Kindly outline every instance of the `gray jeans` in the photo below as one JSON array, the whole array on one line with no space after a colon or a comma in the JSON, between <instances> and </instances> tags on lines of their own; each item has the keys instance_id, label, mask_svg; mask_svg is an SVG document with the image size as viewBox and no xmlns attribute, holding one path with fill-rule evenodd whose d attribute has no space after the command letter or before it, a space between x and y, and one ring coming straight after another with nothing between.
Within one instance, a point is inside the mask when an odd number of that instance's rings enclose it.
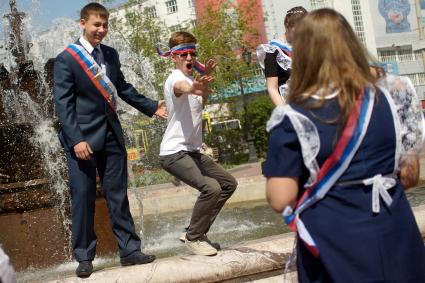
<instances>
[{"instance_id":1,"label":"gray jeans","mask_svg":"<svg viewBox=\"0 0 425 283\"><path fill-rule=\"evenodd\" d=\"M162 167L168 172L199 191L200 193L192 211L192 215L186 236L191 241L200 239L205 234L209 231L210 227L223 206L233 193L237 186L237 180L209 157L198 152L193 152L181 151L170 155L160 156L159 160Z\"/></svg>"}]
</instances>

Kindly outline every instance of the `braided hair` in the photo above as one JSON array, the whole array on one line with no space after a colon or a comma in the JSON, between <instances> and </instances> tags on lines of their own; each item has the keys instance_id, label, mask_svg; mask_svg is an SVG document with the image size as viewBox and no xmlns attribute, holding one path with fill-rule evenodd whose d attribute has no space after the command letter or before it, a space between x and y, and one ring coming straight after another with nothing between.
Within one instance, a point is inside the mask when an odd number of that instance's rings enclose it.
<instances>
[{"instance_id":1,"label":"braided hair","mask_svg":"<svg viewBox=\"0 0 425 283\"><path fill-rule=\"evenodd\" d=\"M285 28L290 28L294 27L297 23L299 21L307 14L307 10L304 7L300 6L296 6L287 11L284 21Z\"/></svg>"}]
</instances>

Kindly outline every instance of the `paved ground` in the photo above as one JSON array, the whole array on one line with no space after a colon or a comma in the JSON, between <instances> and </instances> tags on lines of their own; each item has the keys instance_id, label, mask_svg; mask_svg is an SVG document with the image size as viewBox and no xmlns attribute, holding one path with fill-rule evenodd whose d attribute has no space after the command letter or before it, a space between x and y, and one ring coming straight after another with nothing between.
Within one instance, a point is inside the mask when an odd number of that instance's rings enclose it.
<instances>
[{"instance_id":1,"label":"paved ground","mask_svg":"<svg viewBox=\"0 0 425 283\"><path fill-rule=\"evenodd\" d=\"M257 163L253 163L238 165L228 170L233 176L239 180L247 178L252 178L257 176L260 177L262 176L261 167L261 162L255 162ZM420 155L420 178L421 180L425 180L425 147L424 149ZM163 188L170 187L174 187L174 185L170 183L165 183L167 184L156 185L155 187L157 186Z\"/></svg>"}]
</instances>

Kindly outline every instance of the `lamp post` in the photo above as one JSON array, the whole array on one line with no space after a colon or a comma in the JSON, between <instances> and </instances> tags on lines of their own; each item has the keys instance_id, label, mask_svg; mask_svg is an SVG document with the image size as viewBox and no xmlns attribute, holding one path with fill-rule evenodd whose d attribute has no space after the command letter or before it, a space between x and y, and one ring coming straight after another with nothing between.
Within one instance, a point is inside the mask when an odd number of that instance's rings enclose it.
<instances>
[{"instance_id":1,"label":"lamp post","mask_svg":"<svg viewBox=\"0 0 425 283\"><path fill-rule=\"evenodd\" d=\"M244 115L244 136L247 143L248 144L249 156L248 162L252 163L253 162L257 162L258 158L257 154L250 131L250 125L248 121L248 113L247 111L248 97L249 96L245 95L242 78L240 71L237 72L237 77L239 82L240 90L243 101ZM251 53L244 48L244 50L242 54L242 57L245 63L246 63L248 67L251 61Z\"/></svg>"}]
</instances>

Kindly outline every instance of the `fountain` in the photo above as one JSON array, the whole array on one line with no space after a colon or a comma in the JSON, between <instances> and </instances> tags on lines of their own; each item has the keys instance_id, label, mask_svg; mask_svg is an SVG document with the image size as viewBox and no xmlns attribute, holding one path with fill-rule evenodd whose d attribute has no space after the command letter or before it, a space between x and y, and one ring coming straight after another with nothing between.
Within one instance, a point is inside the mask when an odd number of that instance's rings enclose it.
<instances>
[{"instance_id":1,"label":"fountain","mask_svg":"<svg viewBox=\"0 0 425 283\"><path fill-rule=\"evenodd\" d=\"M52 81L53 59L46 59L48 47L62 48L61 44L40 45L38 52L42 52L43 59L38 58L34 59L35 64L28 58L28 52L37 48L37 44L32 45L24 35L24 25L25 13L19 12L16 7L16 0L10 0L10 12L4 16L9 22L7 45L11 60L9 70L0 63L0 243L9 256L16 270L20 272L20 280L36 281L62 278L74 274L75 264L59 265L71 260L69 220L69 198L66 180L66 162L56 135L57 130L51 93ZM177 239L190 216L191 209L197 193L191 188L183 186L177 188L153 186L141 189L133 188L131 201L144 199L144 210L133 214L141 220L145 216L144 251L164 257L185 254L185 248ZM241 185L232 198L238 204L231 204L220 214L210 234L211 238L220 242L225 247L244 241L282 233L286 231L279 216L272 213L270 209L264 205L264 180L259 176L251 176L239 179ZM111 232L106 205L103 199L99 198L96 203L95 231L98 237L97 260L107 263L94 263L99 269L119 264L100 257L116 252L116 242ZM260 259L253 261L255 267L261 262L267 262L263 256L273 257L280 254L267 252L261 253L260 257L250 248L226 249L223 254L238 252L238 258L231 257L229 263L224 265L219 256L211 259L216 268L236 266L251 255ZM134 55L122 46L114 46L121 51L122 62L128 62L141 68L148 68L146 61L134 63ZM62 23L53 35L49 30L49 37L69 42L63 28L76 25L74 21L69 20ZM175 264L180 259L172 258L164 263L166 269L165 276L169 279L171 267L180 266ZM202 270L201 261L194 256L195 267L187 264L187 257L183 256L181 261L193 270ZM142 278L139 273L137 277L130 267L123 272L116 268L110 270L129 275L136 280ZM227 276L242 276L241 270L233 268ZM286 250L282 250L280 241L277 249L279 253L290 252L291 245ZM149 70L141 69L142 74L155 75ZM283 256L278 256L276 262L284 262ZM137 81L136 77L128 77L129 81ZM156 268L144 267L156 273ZM41 71L35 67L44 65ZM114 260L118 259L115 253Z\"/></svg>"},{"instance_id":2,"label":"fountain","mask_svg":"<svg viewBox=\"0 0 425 283\"><path fill-rule=\"evenodd\" d=\"M43 72L35 70L33 62L27 56L32 45L25 36L24 21L26 14L17 10L16 0L10 0L10 13L4 15L10 25L6 33L7 46L10 63L10 70L0 63L0 227L0 244L9 255L16 270L22 270L31 267L43 267L71 259L69 219L69 196L66 181L66 161L56 134L58 126L55 118L52 91L53 58L46 61ZM98 200L96 206L96 227L99 238L98 254L108 254L116 250L116 244L111 231L105 201Z\"/></svg>"}]
</instances>

